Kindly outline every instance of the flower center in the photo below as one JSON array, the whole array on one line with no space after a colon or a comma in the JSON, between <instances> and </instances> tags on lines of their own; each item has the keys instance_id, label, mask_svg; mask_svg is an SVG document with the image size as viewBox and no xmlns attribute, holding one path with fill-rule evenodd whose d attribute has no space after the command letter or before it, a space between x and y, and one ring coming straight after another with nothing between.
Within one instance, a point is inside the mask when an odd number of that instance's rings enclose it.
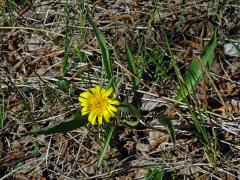
<instances>
[{"instance_id":1,"label":"flower center","mask_svg":"<svg viewBox=\"0 0 240 180\"><path fill-rule=\"evenodd\" d=\"M102 97L103 96L99 95L91 99L89 106L89 108L93 110L94 112L95 110L96 115L98 115L102 114L105 109L106 109L107 105L107 99Z\"/></svg>"}]
</instances>

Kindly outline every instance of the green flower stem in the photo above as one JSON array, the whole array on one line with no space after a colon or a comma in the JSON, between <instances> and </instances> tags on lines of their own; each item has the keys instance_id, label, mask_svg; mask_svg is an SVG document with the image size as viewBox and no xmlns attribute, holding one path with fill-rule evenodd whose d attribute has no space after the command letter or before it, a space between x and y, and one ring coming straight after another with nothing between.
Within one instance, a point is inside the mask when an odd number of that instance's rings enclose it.
<instances>
[{"instance_id":1,"label":"green flower stem","mask_svg":"<svg viewBox=\"0 0 240 180\"><path fill-rule=\"evenodd\" d=\"M107 152L111 138L112 138L112 135L116 127L116 126L112 124L111 127L111 128L108 133L108 135L106 141L104 145L104 147L102 151L98 160L97 165L98 169L100 167L104 157L105 157L105 155Z\"/></svg>"}]
</instances>

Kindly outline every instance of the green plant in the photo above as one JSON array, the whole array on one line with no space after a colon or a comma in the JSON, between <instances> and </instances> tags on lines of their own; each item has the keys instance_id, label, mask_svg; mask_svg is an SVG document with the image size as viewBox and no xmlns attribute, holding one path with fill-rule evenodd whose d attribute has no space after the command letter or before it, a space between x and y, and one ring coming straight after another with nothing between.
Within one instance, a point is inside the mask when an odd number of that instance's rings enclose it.
<instances>
[{"instance_id":1,"label":"green plant","mask_svg":"<svg viewBox=\"0 0 240 180\"><path fill-rule=\"evenodd\" d=\"M6 118L5 109L4 111L4 106L0 105L0 127L1 131L2 131L4 127L4 123Z\"/></svg>"},{"instance_id":2,"label":"green plant","mask_svg":"<svg viewBox=\"0 0 240 180\"><path fill-rule=\"evenodd\" d=\"M146 169L146 173L144 177L144 180L162 180L164 176L164 171L160 169Z\"/></svg>"}]
</instances>

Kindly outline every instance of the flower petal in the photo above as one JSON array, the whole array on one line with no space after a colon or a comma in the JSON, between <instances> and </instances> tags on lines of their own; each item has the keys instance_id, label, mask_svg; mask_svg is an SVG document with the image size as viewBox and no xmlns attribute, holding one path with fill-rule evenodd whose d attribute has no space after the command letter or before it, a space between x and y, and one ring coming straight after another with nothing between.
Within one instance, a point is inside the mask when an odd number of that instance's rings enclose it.
<instances>
[{"instance_id":1,"label":"flower petal","mask_svg":"<svg viewBox=\"0 0 240 180\"><path fill-rule=\"evenodd\" d=\"M80 105L84 107L85 106L89 106L89 102L87 101L83 102L80 102Z\"/></svg>"},{"instance_id":2,"label":"flower petal","mask_svg":"<svg viewBox=\"0 0 240 180\"><path fill-rule=\"evenodd\" d=\"M86 99L90 98L92 95L90 92L84 92L80 94L80 97L82 97ZM79 99L80 99L80 98L79 97Z\"/></svg>"},{"instance_id":3,"label":"flower petal","mask_svg":"<svg viewBox=\"0 0 240 180\"><path fill-rule=\"evenodd\" d=\"M78 102L84 102L89 101L90 98L86 99L80 96L79 96L78 100L80 101Z\"/></svg>"},{"instance_id":4,"label":"flower petal","mask_svg":"<svg viewBox=\"0 0 240 180\"><path fill-rule=\"evenodd\" d=\"M120 102L116 100L108 99L108 101L110 104L119 105L120 105Z\"/></svg>"},{"instance_id":5,"label":"flower petal","mask_svg":"<svg viewBox=\"0 0 240 180\"><path fill-rule=\"evenodd\" d=\"M105 94L107 90L104 88L102 88L101 93L103 96Z\"/></svg>"},{"instance_id":6,"label":"flower petal","mask_svg":"<svg viewBox=\"0 0 240 180\"><path fill-rule=\"evenodd\" d=\"M89 108L85 106L80 110L83 111L89 111Z\"/></svg>"},{"instance_id":7,"label":"flower petal","mask_svg":"<svg viewBox=\"0 0 240 180\"><path fill-rule=\"evenodd\" d=\"M108 110L112 110L113 112L117 112L119 110L117 108L111 105L109 105L108 108Z\"/></svg>"},{"instance_id":8,"label":"flower petal","mask_svg":"<svg viewBox=\"0 0 240 180\"><path fill-rule=\"evenodd\" d=\"M93 119L93 123L94 125L97 117L97 116L98 115L94 114Z\"/></svg>"},{"instance_id":9,"label":"flower petal","mask_svg":"<svg viewBox=\"0 0 240 180\"><path fill-rule=\"evenodd\" d=\"M113 88L112 87L108 89L104 95L107 96L108 96L113 92Z\"/></svg>"},{"instance_id":10,"label":"flower petal","mask_svg":"<svg viewBox=\"0 0 240 180\"><path fill-rule=\"evenodd\" d=\"M109 110L108 109L108 113L110 114L110 117L115 117L116 116L113 111Z\"/></svg>"},{"instance_id":11,"label":"flower petal","mask_svg":"<svg viewBox=\"0 0 240 180\"><path fill-rule=\"evenodd\" d=\"M98 85L96 85L95 90L96 88L96 93L99 94L100 94L101 90L100 86Z\"/></svg>"},{"instance_id":12,"label":"flower petal","mask_svg":"<svg viewBox=\"0 0 240 180\"><path fill-rule=\"evenodd\" d=\"M103 113L104 119L108 124L109 122L109 120L111 116L110 115L108 111L106 109Z\"/></svg>"},{"instance_id":13,"label":"flower petal","mask_svg":"<svg viewBox=\"0 0 240 180\"><path fill-rule=\"evenodd\" d=\"M100 93L100 89L101 89L99 85L96 85L94 88L90 88L90 92L91 90L94 95L95 95Z\"/></svg>"},{"instance_id":14,"label":"flower petal","mask_svg":"<svg viewBox=\"0 0 240 180\"><path fill-rule=\"evenodd\" d=\"M96 91L96 89L94 88L89 88L89 89L92 93L94 95Z\"/></svg>"},{"instance_id":15,"label":"flower petal","mask_svg":"<svg viewBox=\"0 0 240 180\"><path fill-rule=\"evenodd\" d=\"M98 121L99 125L102 125L102 115L99 115L98 117Z\"/></svg>"},{"instance_id":16,"label":"flower petal","mask_svg":"<svg viewBox=\"0 0 240 180\"><path fill-rule=\"evenodd\" d=\"M88 121L93 125L95 124L96 119L96 115L92 112L91 111L88 117Z\"/></svg>"},{"instance_id":17,"label":"flower petal","mask_svg":"<svg viewBox=\"0 0 240 180\"><path fill-rule=\"evenodd\" d=\"M82 111L81 109L81 113L83 117L84 116L90 112L88 111Z\"/></svg>"}]
</instances>

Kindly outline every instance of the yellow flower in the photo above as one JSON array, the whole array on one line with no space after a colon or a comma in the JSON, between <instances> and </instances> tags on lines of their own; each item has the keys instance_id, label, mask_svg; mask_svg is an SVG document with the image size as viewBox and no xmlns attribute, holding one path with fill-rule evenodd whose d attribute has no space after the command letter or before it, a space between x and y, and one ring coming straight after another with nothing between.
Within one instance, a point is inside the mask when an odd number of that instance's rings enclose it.
<instances>
[{"instance_id":1,"label":"yellow flower","mask_svg":"<svg viewBox=\"0 0 240 180\"><path fill-rule=\"evenodd\" d=\"M95 125L96 118L98 118L98 122L101 126L103 119L108 123L110 119L110 118L115 117L115 113L119 110L117 108L112 105L119 105L120 103L119 101L109 98L110 95L113 91L113 89L111 88L107 90L97 85L96 87L90 89L91 92L86 91L86 92L81 93L79 97L79 101L82 107L82 108L81 112L83 116L87 114L89 114L88 116L88 120L91 124Z\"/></svg>"}]
</instances>

